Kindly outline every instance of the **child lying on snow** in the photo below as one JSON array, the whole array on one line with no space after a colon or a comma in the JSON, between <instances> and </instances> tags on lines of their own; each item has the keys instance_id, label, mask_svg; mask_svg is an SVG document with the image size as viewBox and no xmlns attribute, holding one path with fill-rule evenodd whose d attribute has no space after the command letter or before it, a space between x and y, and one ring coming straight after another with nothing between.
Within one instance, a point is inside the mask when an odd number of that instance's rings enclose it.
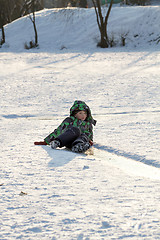
<instances>
[{"instance_id":1,"label":"child lying on snow","mask_svg":"<svg viewBox=\"0 0 160 240\"><path fill-rule=\"evenodd\" d=\"M81 101L75 101L73 105L70 109L70 117L68 117L59 125L57 129L56 129L44 139L44 142L49 145L54 149L58 147L62 147L66 146L66 147L71 149L74 152L83 152L90 148L92 144L93 138L93 130L92 132L93 126L91 126L96 124L96 122L92 117L90 109L86 104L85 102Z\"/></svg>"}]
</instances>

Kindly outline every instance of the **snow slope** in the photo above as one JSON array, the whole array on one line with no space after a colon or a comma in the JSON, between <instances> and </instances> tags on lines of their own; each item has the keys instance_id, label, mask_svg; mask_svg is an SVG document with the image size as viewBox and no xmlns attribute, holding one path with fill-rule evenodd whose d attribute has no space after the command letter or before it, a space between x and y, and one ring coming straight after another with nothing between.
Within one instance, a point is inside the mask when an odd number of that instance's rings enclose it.
<instances>
[{"instance_id":1,"label":"snow slope","mask_svg":"<svg viewBox=\"0 0 160 240\"><path fill-rule=\"evenodd\" d=\"M41 51L49 51L65 48L75 50L79 49L88 50L95 49L95 46L99 40L99 32L96 20L94 9L66 8L68 9L52 9L40 11L36 14L36 21ZM160 40L159 32L160 12L160 6L134 7L120 7L116 5L112 9L109 20L108 27L108 32L109 38L114 40L118 46L122 44L121 39L122 37L126 38L126 46L141 47L141 50L152 45L159 49L159 45L157 45L158 40ZM12 23L6 26L6 33L7 45L9 45L9 51L24 51L24 44L29 42L30 40L34 40L34 35L32 21L28 18L24 17L15 21ZM103 10L104 16L107 11L105 7Z\"/></svg>"},{"instance_id":2,"label":"snow slope","mask_svg":"<svg viewBox=\"0 0 160 240\"><path fill-rule=\"evenodd\" d=\"M160 7L114 7L112 11L109 26L109 34L115 37L118 46L110 49L99 49L95 47L99 38L94 9L51 9L38 12L36 19L40 45L38 49L24 50L24 43L30 41L34 36L31 21L26 17L18 20L6 26L6 43L0 50L0 101L1 105L0 114L0 136L1 146L0 157L1 161L0 176L1 197L0 202L0 239L44 239L81 240L122 239L145 240L160 239L160 105L160 67L160 45L154 40L159 37ZM97 121L97 125L94 129L94 137L95 143L92 149L93 155L77 154L61 150L53 150L48 147L33 146L33 141L41 140L59 124L69 113L69 108L76 99L84 100L91 108L94 117ZM121 35L126 33L126 48L120 46Z\"/></svg>"}]
</instances>

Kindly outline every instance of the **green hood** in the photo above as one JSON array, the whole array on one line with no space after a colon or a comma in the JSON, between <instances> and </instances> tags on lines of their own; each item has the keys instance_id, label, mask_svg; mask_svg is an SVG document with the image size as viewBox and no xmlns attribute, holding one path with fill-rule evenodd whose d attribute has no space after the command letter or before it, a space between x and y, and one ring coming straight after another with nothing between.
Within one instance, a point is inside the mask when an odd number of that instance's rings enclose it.
<instances>
[{"instance_id":1,"label":"green hood","mask_svg":"<svg viewBox=\"0 0 160 240\"><path fill-rule=\"evenodd\" d=\"M96 120L94 120L91 114L91 111L89 107L85 102L76 100L73 105L70 109L70 116L74 116L75 112L80 111L87 111L87 116L86 121L88 121L92 123L94 125L96 125Z\"/></svg>"}]
</instances>

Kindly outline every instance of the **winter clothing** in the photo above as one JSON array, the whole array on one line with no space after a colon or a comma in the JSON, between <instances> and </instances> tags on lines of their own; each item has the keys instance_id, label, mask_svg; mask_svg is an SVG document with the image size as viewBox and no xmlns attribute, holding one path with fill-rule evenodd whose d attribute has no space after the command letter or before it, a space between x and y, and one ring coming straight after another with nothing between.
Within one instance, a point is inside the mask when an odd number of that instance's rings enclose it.
<instances>
[{"instance_id":1,"label":"winter clothing","mask_svg":"<svg viewBox=\"0 0 160 240\"><path fill-rule=\"evenodd\" d=\"M89 142L84 142L86 143L77 143L77 144L73 146L71 150L74 152L78 153L87 151L90 147L91 146Z\"/></svg>"},{"instance_id":2,"label":"winter clothing","mask_svg":"<svg viewBox=\"0 0 160 240\"><path fill-rule=\"evenodd\" d=\"M57 129L56 129L43 140L48 144L49 144L55 139L60 141L60 147L66 146L70 148L78 143L85 143L93 140L93 126L91 126L96 124L96 122L92 117L90 108L87 106L85 102L81 101L75 101L73 105L70 109L70 117L68 117L59 125ZM76 118L75 114L80 111L85 111L87 112L87 116L85 120L83 121Z\"/></svg>"},{"instance_id":3,"label":"winter clothing","mask_svg":"<svg viewBox=\"0 0 160 240\"><path fill-rule=\"evenodd\" d=\"M79 137L80 137L80 130L76 127L70 126L65 132L59 135L56 139L59 140L60 144L60 147L67 146L65 147L71 148L72 145L75 140Z\"/></svg>"},{"instance_id":4,"label":"winter clothing","mask_svg":"<svg viewBox=\"0 0 160 240\"><path fill-rule=\"evenodd\" d=\"M55 148L60 147L60 141L58 140L53 140L51 143L51 148L53 149L57 149Z\"/></svg>"}]
</instances>

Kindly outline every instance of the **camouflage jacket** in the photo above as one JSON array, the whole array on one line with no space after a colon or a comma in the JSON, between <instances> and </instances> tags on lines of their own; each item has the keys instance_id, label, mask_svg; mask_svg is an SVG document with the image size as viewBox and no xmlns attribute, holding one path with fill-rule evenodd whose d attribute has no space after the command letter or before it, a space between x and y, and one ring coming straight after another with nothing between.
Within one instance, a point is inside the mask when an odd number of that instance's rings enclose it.
<instances>
[{"instance_id":1,"label":"camouflage jacket","mask_svg":"<svg viewBox=\"0 0 160 240\"><path fill-rule=\"evenodd\" d=\"M57 137L66 131L71 126L79 128L81 134L83 133L87 135L89 139L89 140L93 141L93 126L94 124L95 126L96 122L92 117L90 109L84 102L80 101L75 101L73 105L70 110L70 117L68 117L51 133L43 140L48 144L52 141ZM87 117L85 121L79 120L75 117L74 116L76 111L87 111Z\"/></svg>"}]
</instances>

